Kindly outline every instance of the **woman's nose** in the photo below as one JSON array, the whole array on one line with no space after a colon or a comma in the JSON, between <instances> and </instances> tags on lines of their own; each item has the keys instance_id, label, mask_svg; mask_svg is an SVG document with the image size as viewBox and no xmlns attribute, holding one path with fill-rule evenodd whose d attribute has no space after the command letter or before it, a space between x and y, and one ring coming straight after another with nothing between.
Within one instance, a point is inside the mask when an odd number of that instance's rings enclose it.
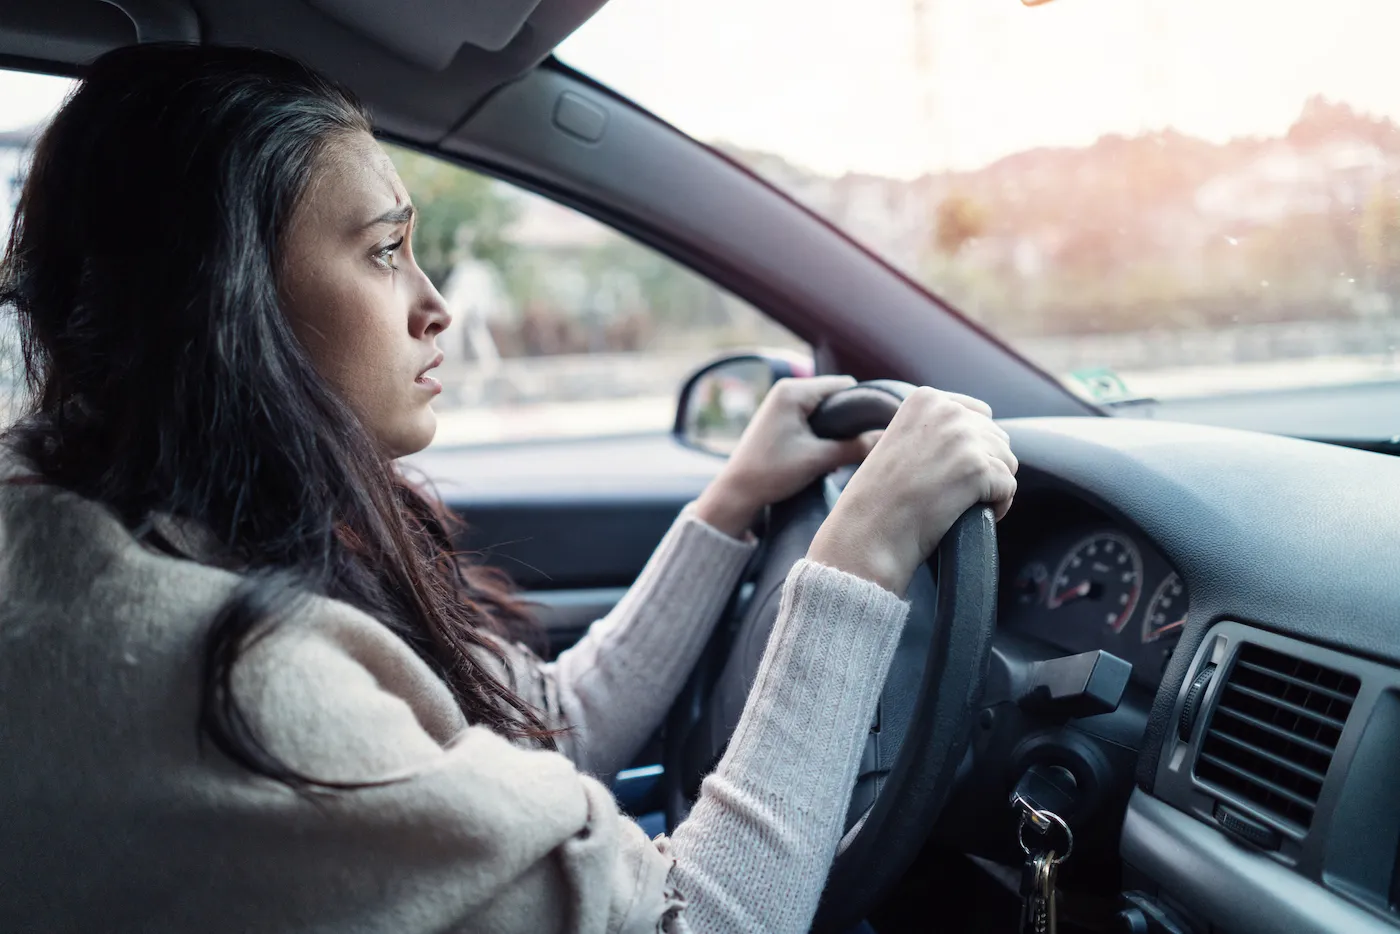
<instances>
[{"instance_id":1,"label":"woman's nose","mask_svg":"<svg viewBox=\"0 0 1400 934\"><path fill-rule=\"evenodd\" d=\"M417 336L433 337L445 330L451 325L453 319L444 298L427 277L423 275L424 293L420 300L420 307L415 316L422 322L417 330L422 330Z\"/></svg>"}]
</instances>

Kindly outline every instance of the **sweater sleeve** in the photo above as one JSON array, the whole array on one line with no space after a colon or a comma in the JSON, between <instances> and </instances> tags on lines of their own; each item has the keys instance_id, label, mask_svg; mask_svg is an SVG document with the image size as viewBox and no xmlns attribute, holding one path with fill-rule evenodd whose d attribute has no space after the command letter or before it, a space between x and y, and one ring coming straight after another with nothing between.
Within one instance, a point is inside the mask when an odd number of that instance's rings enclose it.
<instances>
[{"instance_id":1,"label":"sweater sleeve","mask_svg":"<svg viewBox=\"0 0 1400 934\"><path fill-rule=\"evenodd\" d=\"M546 696L555 696L568 730L560 745L580 769L607 780L628 762L654 733L694 665L755 546L729 537L694 516L689 506L679 516L625 596L607 616L593 624L582 640L543 668Z\"/></svg>"},{"instance_id":2,"label":"sweater sleeve","mask_svg":"<svg viewBox=\"0 0 1400 934\"><path fill-rule=\"evenodd\" d=\"M347 788L303 795L235 770L216 769L192 794L180 820L200 814L199 844L223 870L203 882L201 901L162 929L269 930L457 931L712 934L799 934L809 927L839 835L867 727L907 611L903 601L872 583L803 561L787 579L781 609L737 732L691 815L669 840L651 841L619 810L604 786L557 753L523 747L463 721L443 683L389 630L348 606L317 600L318 609L251 642L235 670L234 689L251 731L266 751L304 775Z\"/></svg>"},{"instance_id":3,"label":"sweater sleeve","mask_svg":"<svg viewBox=\"0 0 1400 934\"><path fill-rule=\"evenodd\" d=\"M908 604L872 582L833 569L801 560L786 580L779 613L739 724L717 769L703 781L700 797L689 818L676 829L669 851L676 861L673 878L690 903L684 917L696 933L763 931L772 934L799 934L809 928L841 835L865 737L908 613Z\"/></svg>"}]
</instances>

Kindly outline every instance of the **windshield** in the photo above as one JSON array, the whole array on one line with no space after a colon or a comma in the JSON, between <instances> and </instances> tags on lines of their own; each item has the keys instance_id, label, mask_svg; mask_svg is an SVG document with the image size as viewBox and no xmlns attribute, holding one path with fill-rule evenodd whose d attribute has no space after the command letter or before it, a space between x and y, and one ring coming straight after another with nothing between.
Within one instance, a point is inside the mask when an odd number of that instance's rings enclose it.
<instances>
[{"instance_id":1,"label":"windshield","mask_svg":"<svg viewBox=\"0 0 1400 934\"><path fill-rule=\"evenodd\" d=\"M734 157L838 226L1086 397L1104 402L1135 396L1175 400L1398 380L1395 350L1400 333L1400 77L1392 63L1400 8L1381 0L1286 4L1262 0L1062 0L1032 8L1011 0L894 0L870 5L830 0L614 0L560 49L560 58Z\"/></svg>"}]
</instances>

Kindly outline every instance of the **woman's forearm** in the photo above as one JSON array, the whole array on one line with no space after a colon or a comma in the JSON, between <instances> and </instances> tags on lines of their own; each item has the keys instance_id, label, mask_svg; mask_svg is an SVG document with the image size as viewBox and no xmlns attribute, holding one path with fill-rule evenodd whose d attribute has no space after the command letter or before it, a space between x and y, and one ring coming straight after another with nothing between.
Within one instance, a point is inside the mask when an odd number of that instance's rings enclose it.
<instances>
[{"instance_id":1,"label":"woman's forearm","mask_svg":"<svg viewBox=\"0 0 1400 934\"><path fill-rule=\"evenodd\" d=\"M892 593L864 579L804 560L793 569L785 586L780 612L743 714L720 765L703 783L701 796L690 817L675 830L669 851L677 859L672 878L689 903L684 916L695 934L759 931L777 934L807 932L838 843L869 725L908 612L908 605Z\"/></svg>"}]
</instances>

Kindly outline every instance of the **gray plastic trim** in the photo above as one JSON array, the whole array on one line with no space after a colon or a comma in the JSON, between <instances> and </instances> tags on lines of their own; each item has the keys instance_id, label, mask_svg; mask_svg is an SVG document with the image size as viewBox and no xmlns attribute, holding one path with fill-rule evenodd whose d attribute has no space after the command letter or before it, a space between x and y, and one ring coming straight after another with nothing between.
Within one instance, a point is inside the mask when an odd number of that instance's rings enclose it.
<instances>
[{"instance_id":1,"label":"gray plastic trim","mask_svg":"<svg viewBox=\"0 0 1400 934\"><path fill-rule=\"evenodd\" d=\"M586 143L596 143L602 139L607 124L607 115L606 111L576 94L570 92L566 92L559 97L554 116L555 125L560 129Z\"/></svg>"},{"instance_id":2,"label":"gray plastic trim","mask_svg":"<svg viewBox=\"0 0 1400 934\"><path fill-rule=\"evenodd\" d=\"M183 0L102 0L123 11L135 25L139 43L167 42L186 42L197 43L201 36L199 21L195 11Z\"/></svg>"},{"instance_id":3,"label":"gray plastic trim","mask_svg":"<svg viewBox=\"0 0 1400 934\"><path fill-rule=\"evenodd\" d=\"M539 5L541 0L496 0L490 3L463 3L458 0L400 0L389 16L384 5L373 0L306 0L312 6L397 54L407 61L436 72L445 69L465 43L491 51L501 51L516 37Z\"/></svg>"},{"instance_id":4,"label":"gray plastic trim","mask_svg":"<svg viewBox=\"0 0 1400 934\"><path fill-rule=\"evenodd\" d=\"M1322 885L1400 924L1400 918L1390 910L1400 835L1400 807L1392 792L1400 778L1400 759L1394 752L1400 733L1400 669L1226 619L1211 627L1196 652L1191 671L1192 675L1213 663L1219 670L1203 698L1195 729L1185 742L1173 730L1166 733L1152 791L1155 798L1214 827L1218 802L1280 831L1279 846L1265 857L1290 868L1297 878ZM1256 645L1355 677L1359 687L1318 796L1311 826L1304 830L1258 807L1254 802L1196 777L1195 763L1218 698L1231 679L1233 666L1243 645ZM1184 681L1177 698L1178 714L1188 688Z\"/></svg>"},{"instance_id":5,"label":"gray plastic trim","mask_svg":"<svg viewBox=\"0 0 1400 934\"><path fill-rule=\"evenodd\" d=\"M462 46L443 70L433 71L407 61L403 57L302 0L189 0L198 13L206 42L254 46L288 53L349 85L373 111L376 129L419 145L432 145L457 125L492 91L538 65L561 42L603 5L604 0L545 0L536 6L527 23L502 50L493 53L469 44ZM376 11L381 19L403 15L392 2ZM455 6L474 6L461 0Z\"/></svg>"},{"instance_id":6,"label":"gray plastic trim","mask_svg":"<svg viewBox=\"0 0 1400 934\"><path fill-rule=\"evenodd\" d=\"M1273 860L1237 844L1222 833L1136 789L1130 799L1121 836L1121 853L1125 861L1153 878L1173 898L1208 920L1216 929L1235 934L1394 934L1397 927L1303 878Z\"/></svg>"},{"instance_id":7,"label":"gray plastic trim","mask_svg":"<svg viewBox=\"0 0 1400 934\"><path fill-rule=\"evenodd\" d=\"M40 3L6 5L0 16L0 55L22 59L18 67L72 76L75 65L83 65L112 49L136 42L138 34L131 17L114 5L83 0L46 0Z\"/></svg>"}]
</instances>

